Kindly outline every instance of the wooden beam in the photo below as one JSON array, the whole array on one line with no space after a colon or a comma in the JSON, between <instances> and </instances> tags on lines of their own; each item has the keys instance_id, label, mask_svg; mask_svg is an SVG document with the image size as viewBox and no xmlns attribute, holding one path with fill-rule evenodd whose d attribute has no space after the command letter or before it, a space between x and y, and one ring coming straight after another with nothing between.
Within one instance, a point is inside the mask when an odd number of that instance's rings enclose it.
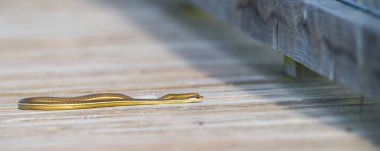
<instances>
[{"instance_id":1,"label":"wooden beam","mask_svg":"<svg viewBox=\"0 0 380 151\"><path fill-rule=\"evenodd\" d=\"M337 0L346 3L350 5L358 8L362 10L377 16L380 17L380 0Z\"/></svg>"},{"instance_id":2,"label":"wooden beam","mask_svg":"<svg viewBox=\"0 0 380 151\"><path fill-rule=\"evenodd\" d=\"M380 21L378 18L352 7L338 1L329 0L324 1L312 0L205 0L189 0L192 2L212 14L234 25L255 39L280 51L303 65L320 74L356 89L368 96L376 97L380 97L380 55Z\"/></svg>"}]
</instances>

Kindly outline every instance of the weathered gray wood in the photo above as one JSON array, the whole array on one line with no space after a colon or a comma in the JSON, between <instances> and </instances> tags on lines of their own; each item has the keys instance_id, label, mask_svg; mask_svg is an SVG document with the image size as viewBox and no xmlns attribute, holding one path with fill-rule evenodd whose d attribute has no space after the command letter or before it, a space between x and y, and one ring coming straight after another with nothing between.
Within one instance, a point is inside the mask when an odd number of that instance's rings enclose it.
<instances>
[{"instance_id":1,"label":"weathered gray wood","mask_svg":"<svg viewBox=\"0 0 380 151\"><path fill-rule=\"evenodd\" d=\"M254 38L282 52L296 61L317 72L331 79L336 80L344 84L356 89L369 96L376 97L380 97L380 65L380 19L334 0L242 0L238 1L234 0L190 0L202 8L215 15L235 25Z\"/></svg>"},{"instance_id":2,"label":"weathered gray wood","mask_svg":"<svg viewBox=\"0 0 380 151\"><path fill-rule=\"evenodd\" d=\"M362 117L369 122L361 123L361 97L354 91L331 81L320 79L301 80L289 78L284 74L282 55L255 43L249 38L197 12L189 12L176 5L172 8L165 4L174 5L172 0L165 3L155 0L117 0L113 1L75 0L55 1L49 0L0 1L0 151L51 151L74 151L177 150L249 150L272 151L276 150L295 151L319 151L323 150L346 151L369 151L378 150L379 137L370 137L379 135L377 111L369 110L364 107L374 107L371 101L365 100L363 109L367 116ZM17 103L21 98L37 96L58 96L67 97L102 92L118 92L137 97L155 97L168 93L198 92L206 98L200 103L147 106L134 106L65 111L26 111L17 109Z\"/></svg>"},{"instance_id":3,"label":"weathered gray wood","mask_svg":"<svg viewBox=\"0 0 380 151\"><path fill-rule=\"evenodd\" d=\"M380 17L380 0L337 0L346 3L354 7L356 7L363 10L364 11L368 12L379 17Z\"/></svg>"}]
</instances>

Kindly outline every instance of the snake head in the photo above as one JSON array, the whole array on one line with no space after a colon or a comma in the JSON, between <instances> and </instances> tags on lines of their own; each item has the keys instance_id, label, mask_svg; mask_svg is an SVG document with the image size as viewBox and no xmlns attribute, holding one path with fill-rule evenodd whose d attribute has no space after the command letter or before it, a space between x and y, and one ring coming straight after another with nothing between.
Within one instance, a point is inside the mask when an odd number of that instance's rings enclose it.
<instances>
[{"instance_id":1,"label":"snake head","mask_svg":"<svg viewBox=\"0 0 380 151\"><path fill-rule=\"evenodd\" d=\"M195 100L199 100L203 98L204 97L197 93L187 93L185 94L168 94L161 97L158 99L167 100L189 100L193 99Z\"/></svg>"}]
</instances>

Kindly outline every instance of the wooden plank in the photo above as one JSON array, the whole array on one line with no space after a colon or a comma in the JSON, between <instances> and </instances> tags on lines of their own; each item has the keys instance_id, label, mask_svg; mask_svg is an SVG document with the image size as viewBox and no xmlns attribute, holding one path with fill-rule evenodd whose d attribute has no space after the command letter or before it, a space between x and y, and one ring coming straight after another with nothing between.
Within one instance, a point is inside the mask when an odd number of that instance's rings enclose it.
<instances>
[{"instance_id":1,"label":"wooden plank","mask_svg":"<svg viewBox=\"0 0 380 151\"><path fill-rule=\"evenodd\" d=\"M342 83L356 89L369 96L376 97L380 97L380 81L378 61L380 57L380 21L379 19L354 8L333 0L326 1L306 0L239 0L241 1L227 0L220 1L218 0L190 0L210 13L223 19L239 28L245 33L250 35L255 39L278 50L300 63L324 76Z\"/></svg>"},{"instance_id":2,"label":"wooden plank","mask_svg":"<svg viewBox=\"0 0 380 151\"><path fill-rule=\"evenodd\" d=\"M113 1L73 0L59 1L41 0L25 1L0 1L0 27L7 30L1 35L0 48L0 150L59 150L227 150L316 150L369 151L378 149L379 135L377 102L370 100L362 100L358 93L341 85L324 79L316 78L300 80L290 78L284 73L282 56L254 42L249 38L193 9L182 3L175 3L171 0L166 1L120 0ZM137 97L155 97L168 93L200 92L205 98L202 103L147 106L133 106L79 110L55 111L30 111L17 109L17 102L24 97L41 96L75 96L102 92L118 92Z\"/></svg>"},{"instance_id":3,"label":"wooden plank","mask_svg":"<svg viewBox=\"0 0 380 151\"><path fill-rule=\"evenodd\" d=\"M380 1L378 0L338 0L346 3L354 7L356 7L362 9L362 10L367 12L378 16L379 18L380 16Z\"/></svg>"}]
</instances>

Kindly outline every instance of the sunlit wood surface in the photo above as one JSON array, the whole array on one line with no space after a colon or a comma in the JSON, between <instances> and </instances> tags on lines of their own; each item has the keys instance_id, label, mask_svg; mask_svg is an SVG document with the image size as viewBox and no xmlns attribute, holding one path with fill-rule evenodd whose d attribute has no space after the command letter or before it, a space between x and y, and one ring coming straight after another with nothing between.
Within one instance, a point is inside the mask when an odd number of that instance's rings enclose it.
<instances>
[{"instance_id":1,"label":"sunlit wood surface","mask_svg":"<svg viewBox=\"0 0 380 151\"><path fill-rule=\"evenodd\" d=\"M363 120L372 114L372 110L364 110L376 104L366 100L362 106L360 96L354 91L323 79L294 80L284 75L281 55L258 44L218 21L209 18L200 11L183 4L169 2L133 0L123 1L91 1L76 0L54 1L23 1L0 1L0 151L21 150L82 150L207 150L313 150L317 151L328 150L356 151L377 150L376 124L371 115L369 122L363 124ZM29 111L17 109L17 102L22 98L36 96L75 96L103 92L113 92L122 93L135 97L155 97L168 93L200 92L205 98L202 103L171 105L117 107L66 111ZM369 112L363 115L363 110Z\"/></svg>"}]
</instances>

